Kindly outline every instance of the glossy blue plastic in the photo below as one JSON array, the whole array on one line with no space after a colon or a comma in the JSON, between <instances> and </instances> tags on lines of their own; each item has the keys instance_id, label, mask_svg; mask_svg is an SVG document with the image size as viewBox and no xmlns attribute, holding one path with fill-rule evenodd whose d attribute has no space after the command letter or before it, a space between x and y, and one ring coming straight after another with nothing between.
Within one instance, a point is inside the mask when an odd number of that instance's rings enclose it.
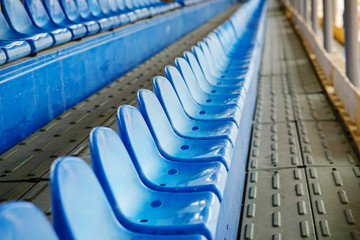
<instances>
[{"instance_id":1,"label":"glossy blue plastic","mask_svg":"<svg viewBox=\"0 0 360 240\"><path fill-rule=\"evenodd\" d=\"M73 41L69 44L43 53L37 56L25 58L18 62L1 68L0 97L7 100L2 105L0 120L0 152L2 153L65 111L96 92L158 52L181 37L199 26L226 9L231 4L231 0L215 0L181 9L170 14L166 14L144 21L140 21L135 24L129 24L110 32L105 32L88 38L84 38L80 41ZM0 40L4 30L0 16ZM23 71L30 66L32 71Z\"/></svg>"},{"instance_id":2,"label":"glossy blue plastic","mask_svg":"<svg viewBox=\"0 0 360 240\"><path fill-rule=\"evenodd\" d=\"M112 22L107 18L102 18L102 17L97 15L93 15L93 13L90 9L88 4L86 0L74 0L75 3L78 8L79 14L81 18L87 21L96 21L100 26L101 31L109 30L112 26Z\"/></svg>"},{"instance_id":3,"label":"glossy blue plastic","mask_svg":"<svg viewBox=\"0 0 360 240\"><path fill-rule=\"evenodd\" d=\"M216 77L221 79L228 78L241 79L245 78L246 71L248 70L248 66L243 66L239 64L237 68L233 68L231 69L224 67L222 67L218 65L205 42L201 41L202 42L198 42L198 45L202 51L207 61L209 68L211 74ZM239 83L237 82L239 81L234 81L235 84Z\"/></svg>"},{"instance_id":4,"label":"glossy blue plastic","mask_svg":"<svg viewBox=\"0 0 360 240\"><path fill-rule=\"evenodd\" d=\"M198 46L193 46L192 49L193 54L195 55L198 61L199 65L200 65L207 80L210 82L216 83L216 85L233 86L241 86L243 85L245 80L245 76L243 75L238 78L224 78L221 76L215 76L213 72L210 70L211 68L208 61L203 52Z\"/></svg>"},{"instance_id":5,"label":"glossy blue plastic","mask_svg":"<svg viewBox=\"0 0 360 240\"><path fill-rule=\"evenodd\" d=\"M202 235L174 236L167 236L144 234L133 232L125 228L119 223L107 198L97 178L92 170L85 161L79 158L69 156L59 158L52 163L50 178L54 227L60 239L153 239L151 240L160 239L203 239ZM133 179L125 179L120 185L125 186L125 194L117 197L122 199L129 206L128 210L132 212L134 208L140 207L136 203L142 199L136 199L128 203L129 198L134 197L133 190L127 183ZM125 178L119 172L116 177ZM114 210L119 211L118 207ZM146 225L150 223L142 223ZM144 199L148 201L151 199ZM151 217L156 218L156 216Z\"/></svg>"},{"instance_id":6,"label":"glossy blue plastic","mask_svg":"<svg viewBox=\"0 0 360 240\"><path fill-rule=\"evenodd\" d=\"M72 34L72 38L75 39L83 37L87 34L87 30L85 26L83 24L73 23L69 20L67 19L63 10L58 0L43 0L43 3L51 19L55 24L66 27L70 30Z\"/></svg>"},{"instance_id":7,"label":"glossy blue plastic","mask_svg":"<svg viewBox=\"0 0 360 240\"><path fill-rule=\"evenodd\" d=\"M87 35L91 35L99 32L100 30L100 26L98 22L94 21L88 21L81 16L74 0L60 0L60 3L68 20L72 22L73 23L80 23L84 24L87 30Z\"/></svg>"},{"instance_id":8,"label":"glossy blue plastic","mask_svg":"<svg viewBox=\"0 0 360 240\"><path fill-rule=\"evenodd\" d=\"M158 112L165 112L170 122L172 127L176 133L178 135L185 138L200 139L228 139L232 144L234 146L238 130L236 124L232 121L215 122L207 121L199 121L189 118L184 111L178 98L174 90L171 89L163 95L157 96L162 98L159 100L154 93L148 90L143 89L138 92L138 106L144 117L146 119L150 118L149 115L154 114L158 114Z\"/></svg>"},{"instance_id":9,"label":"glossy blue plastic","mask_svg":"<svg viewBox=\"0 0 360 240\"><path fill-rule=\"evenodd\" d=\"M140 179L135 167L127 154L125 161L115 161L109 158L104 158L109 152L103 152L101 157L103 161L101 162L93 161L93 168L108 198L117 218L123 226L131 230L138 232L157 234L175 234L179 233L190 234L202 234L210 239L214 238L220 202L215 194L211 192L176 193L155 191L147 187ZM140 113L136 110L140 117Z\"/></svg>"},{"instance_id":10,"label":"glossy blue plastic","mask_svg":"<svg viewBox=\"0 0 360 240\"><path fill-rule=\"evenodd\" d=\"M3 51L1 59L4 59L0 62L5 63L4 61L9 62L26 56L30 54L31 52L31 48L29 44L27 42L23 41L8 41L0 40L0 49ZM5 59L3 55L3 54L6 54Z\"/></svg>"},{"instance_id":11,"label":"glossy blue plastic","mask_svg":"<svg viewBox=\"0 0 360 240\"><path fill-rule=\"evenodd\" d=\"M230 97L236 97L239 95L246 97L246 93L244 90L241 86L231 86L217 85L217 82L213 81L212 83L212 78L208 80L205 76L203 71L200 66L196 58L192 52L188 52L186 51L183 55L185 59L186 59L192 70L201 89L205 92L209 94L220 95L227 95ZM182 71L181 66L177 66L180 72Z\"/></svg>"},{"instance_id":12,"label":"glossy blue plastic","mask_svg":"<svg viewBox=\"0 0 360 240\"><path fill-rule=\"evenodd\" d=\"M90 141L91 157L94 167L100 165L104 168L110 167L117 171L116 168L121 166L125 160L133 163L142 182L149 188L157 191L170 192L187 192L210 191L216 194L221 201L225 185L227 173L225 167L221 164L216 162L212 163L194 163L190 164L171 161L164 158L159 152L151 134L144 120L139 118L123 118L119 122L119 130L123 140L122 142L118 134L111 129L103 127L98 127L92 130L89 141Z\"/></svg>"},{"instance_id":13,"label":"glossy blue plastic","mask_svg":"<svg viewBox=\"0 0 360 240\"><path fill-rule=\"evenodd\" d=\"M30 203L26 202L8 202L0 205L0 238L6 240L22 240L26 239L47 240L55 240L59 239L51 225L45 216L40 209L34 205Z\"/></svg>"},{"instance_id":14,"label":"glossy blue plastic","mask_svg":"<svg viewBox=\"0 0 360 240\"><path fill-rule=\"evenodd\" d=\"M176 68L168 65L165 69L165 75L171 83L175 90L186 113L191 117L195 119L204 119L211 120L215 119L222 120L231 120L235 122L239 127L239 123L241 115L241 110L236 104L230 105L216 105L206 106L199 103L195 101L189 90L186 85L180 73Z\"/></svg>"},{"instance_id":15,"label":"glossy blue plastic","mask_svg":"<svg viewBox=\"0 0 360 240\"><path fill-rule=\"evenodd\" d=\"M12 30L9 26L2 12L0 12L0 39L6 41L25 40L29 45L31 49L30 53L34 53L41 50L49 47L53 45L53 40L51 36L49 34L45 33L39 33L30 35L17 33ZM21 55L25 55L26 45L22 43L21 46L23 47L21 48L16 47L16 45L11 47L5 47L13 54L11 55L15 57L13 59L18 58L18 54ZM17 54L15 54L10 50L14 50L15 48L17 52ZM7 44L4 46L8 46Z\"/></svg>"},{"instance_id":16,"label":"glossy blue plastic","mask_svg":"<svg viewBox=\"0 0 360 240\"><path fill-rule=\"evenodd\" d=\"M5 53L1 48L1 41L0 43L0 65L4 64L7 60L7 57Z\"/></svg>"},{"instance_id":17,"label":"glossy blue plastic","mask_svg":"<svg viewBox=\"0 0 360 240\"><path fill-rule=\"evenodd\" d=\"M240 95L233 96L229 95L216 95L202 91L196 78L191 68L186 60L182 58L175 58L175 65L182 76L189 90L195 101L203 105L208 106L217 105L221 106L223 105L227 106L238 107L240 110L243 109L244 101L244 97ZM171 78L171 68L169 68L169 74L168 78Z\"/></svg>"},{"instance_id":18,"label":"glossy blue plastic","mask_svg":"<svg viewBox=\"0 0 360 240\"><path fill-rule=\"evenodd\" d=\"M72 39L72 34L69 29L59 26L53 23L50 19L43 4L42 4L41 0L24 0L23 2L26 9L32 21L37 27L46 31L53 37L55 45L67 42ZM19 9L23 9L23 5L19 1L15 0L12 4L13 7L18 6ZM13 27L17 30L23 28L23 22L18 23L14 22ZM14 17L18 18L18 15L22 15L23 17L27 17L25 10L23 11L18 11Z\"/></svg>"},{"instance_id":19,"label":"glossy blue plastic","mask_svg":"<svg viewBox=\"0 0 360 240\"><path fill-rule=\"evenodd\" d=\"M181 137L174 132L165 114L156 117L156 119L152 118L146 119L150 131L155 141L160 153L166 158L175 161L192 163L195 162L215 162L213 161L221 162L228 169L230 165L233 148L231 144L228 140L223 139L205 140L189 139ZM135 108L126 107L128 108L123 108L118 113L119 122L123 118L143 118L140 112Z\"/></svg>"},{"instance_id":20,"label":"glossy blue plastic","mask_svg":"<svg viewBox=\"0 0 360 240\"><path fill-rule=\"evenodd\" d=\"M107 3L103 0L97 1L99 0L87 0L90 10L95 17L102 18L107 18L111 23L111 28L115 28L121 25L122 24L121 22L122 20L117 16L110 16L110 9Z\"/></svg>"}]
</instances>

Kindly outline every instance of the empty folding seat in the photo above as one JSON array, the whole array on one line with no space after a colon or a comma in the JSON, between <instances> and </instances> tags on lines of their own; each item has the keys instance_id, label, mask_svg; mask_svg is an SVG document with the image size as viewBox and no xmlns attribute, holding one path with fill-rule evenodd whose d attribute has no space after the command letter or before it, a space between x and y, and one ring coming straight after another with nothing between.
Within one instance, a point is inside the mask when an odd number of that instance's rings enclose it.
<instances>
[{"instance_id":1,"label":"empty folding seat","mask_svg":"<svg viewBox=\"0 0 360 240\"><path fill-rule=\"evenodd\" d=\"M85 19L81 16L78 8L74 0L60 0L60 3L68 20L69 20L74 23L79 23L84 24L87 30L87 35L91 35L99 32L100 30L100 26L98 22L96 21L89 21Z\"/></svg>"},{"instance_id":2,"label":"empty folding seat","mask_svg":"<svg viewBox=\"0 0 360 240\"><path fill-rule=\"evenodd\" d=\"M92 164L96 172L98 168L102 169L113 168L113 171L121 171L116 169L117 167L121 168L125 161L133 163L142 182L151 189L159 191L170 192L187 192L210 191L216 194L221 201L226 181L227 173L225 167L219 162L195 163L190 164L172 161L165 159L159 152L151 134L144 120L140 118L126 118L119 122L119 130L123 140L121 140L118 134L111 129L103 127L98 127L92 130L89 140L90 144Z\"/></svg>"},{"instance_id":3,"label":"empty folding seat","mask_svg":"<svg viewBox=\"0 0 360 240\"><path fill-rule=\"evenodd\" d=\"M87 0L88 7L92 15L97 18L101 19L105 18L108 19L111 24L111 28L113 28L117 27L121 25L121 19L117 16L110 16L110 9L108 8L108 4L102 2L102 4L99 3L98 0ZM84 1L84 0L80 0L82 1Z\"/></svg>"},{"instance_id":4,"label":"empty folding seat","mask_svg":"<svg viewBox=\"0 0 360 240\"><path fill-rule=\"evenodd\" d=\"M155 116L157 118L150 118L146 119L149 128L154 138L159 150L164 157L175 161L190 162L207 162L218 161L222 163L229 169L233 150L231 142L225 139L216 139L200 140L181 137L175 133L170 123L165 114L161 115ZM142 118L141 114L136 109L128 108L121 108L118 114L119 121L123 118L127 117L138 118Z\"/></svg>"},{"instance_id":5,"label":"empty folding seat","mask_svg":"<svg viewBox=\"0 0 360 240\"><path fill-rule=\"evenodd\" d=\"M71 40L71 34L67 28L55 27L48 25L49 19L47 14L39 9L39 15L34 16L33 20L35 19L39 21L33 23L20 0L1 0L2 10L10 26L17 32L23 34L29 34L48 33L53 39L53 43L54 45L63 43ZM41 21L40 26L36 24ZM38 7L35 4L34 7Z\"/></svg>"},{"instance_id":6,"label":"empty folding seat","mask_svg":"<svg viewBox=\"0 0 360 240\"><path fill-rule=\"evenodd\" d=\"M248 69L248 65L246 62L245 66L239 64L237 68L234 67L230 69L230 68L223 67L218 64L217 63L214 59L214 58L205 42L198 42L198 45L202 51L207 61L209 68L210 72L214 77L222 79L231 79L232 82L234 78L235 79L244 79L246 75Z\"/></svg>"},{"instance_id":7,"label":"empty folding seat","mask_svg":"<svg viewBox=\"0 0 360 240\"><path fill-rule=\"evenodd\" d=\"M30 46L27 42L23 41L8 41L0 40L0 45L1 52L0 63L3 64L6 62L9 62L26 56L30 54L31 50ZM0 32L0 38L1 40L1 30Z\"/></svg>"},{"instance_id":8,"label":"empty folding seat","mask_svg":"<svg viewBox=\"0 0 360 240\"><path fill-rule=\"evenodd\" d=\"M96 21L100 26L101 31L103 31L108 30L112 28L112 23L109 18L101 17L99 13L99 15L93 15L93 13L90 9L88 4L86 0L74 0L75 4L76 3L79 13L80 17L86 21ZM94 9L94 13L96 12Z\"/></svg>"},{"instance_id":9,"label":"empty folding seat","mask_svg":"<svg viewBox=\"0 0 360 240\"><path fill-rule=\"evenodd\" d=\"M193 53L185 51L183 55L189 64L198 82L201 89L205 92L209 94L218 95L227 95L230 97L236 97L239 95L241 95L245 97L246 93L243 87L241 86L233 86L229 85L225 86L221 84L214 79L213 78L207 79L206 78L203 71L200 66L196 58ZM181 66L177 66L180 72L182 71Z\"/></svg>"},{"instance_id":10,"label":"empty folding seat","mask_svg":"<svg viewBox=\"0 0 360 240\"><path fill-rule=\"evenodd\" d=\"M195 101L203 105L223 105L232 106L236 105L242 110L244 103L244 96L238 95L216 95L202 91L191 68L186 60L182 58L175 58L175 65L177 69L181 74L186 85L189 90ZM170 72L172 68L170 66L169 71ZM167 77L171 78L171 74Z\"/></svg>"},{"instance_id":11,"label":"empty folding seat","mask_svg":"<svg viewBox=\"0 0 360 240\"><path fill-rule=\"evenodd\" d=\"M118 14L111 9L109 2L109 0L97 0L99 6L102 13L110 19L112 19L113 23L114 23L113 28L114 28L127 23L129 22L129 20L126 15L119 16Z\"/></svg>"},{"instance_id":12,"label":"empty folding seat","mask_svg":"<svg viewBox=\"0 0 360 240\"><path fill-rule=\"evenodd\" d=\"M59 239L51 225L41 210L34 205L30 203L26 202L7 202L0 205L0 238L6 240L22 240L26 239L47 240L55 240Z\"/></svg>"},{"instance_id":13,"label":"empty folding seat","mask_svg":"<svg viewBox=\"0 0 360 240\"><path fill-rule=\"evenodd\" d=\"M87 34L87 30L85 26L83 24L75 23L71 22L70 20L66 18L65 14L58 0L44 0L42 1L51 19L55 24L62 26L68 27L72 33L72 38L75 39L83 37Z\"/></svg>"},{"instance_id":14,"label":"empty folding seat","mask_svg":"<svg viewBox=\"0 0 360 240\"><path fill-rule=\"evenodd\" d=\"M172 127L176 133L178 135L185 138L200 139L226 139L230 141L233 147L235 145L238 129L235 123L232 121L213 122L209 121L200 121L189 118L184 111L178 98L174 90L170 89L162 95L160 100L156 96L154 93L148 90L143 89L138 92L138 106L145 120L149 122L150 115L164 112L170 121Z\"/></svg>"},{"instance_id":15,"label":"empty folding seat","mask_svg":"<svg viewBox=\"0 0 360 240\"><path fill-rule=\"evenodd\" d=\"M128 14L124 14L126 13L122 10L124 9L120 9L116 0L108 0L108 5L113 15L118 15L119 19L120 17L121 23L122 25L126 24L130 22L131 22L131 20L132 16Z\"/></svg>"},{"instance_id":16,"label":"empty folding seat","mask_svg":"<svg viewBox=\"0 0 360 240\"><path fill-rule=\"evenodd\" d=\"M165 74L168 80L170 80L181 102L184 109L187 114L196 119L198 118L202 120L205 119L211 120L215 119L222 120L231 120L235 122L239 126L241 115L242 109L236 105L211 105L204 105L195 101L193 97L190 92L186 86L182 77L178 70L174 67L165 67Z\"/></svg>"},{"instance_id":17,"label":"empty folding seat","mask_svg":"<svg viewBox=\"0 0 360 240\"><path fill-rule=\"evenodd\" d=\"M201 68L202 69L205 76L206 80L219 86L223 85L226 86L243 86L244 82L245 81L247 76L241 76L237 79L238 78L223 78L218 76L214 76L211 70L210 69L209 63L205 56L204 55L203 51L197 46L192 46L192 51L196 57Z\"/></svg>"},{"instance_id":18,"label":"empty folding seat","mask_svg":"<svg viewBox=\"0 0 360 240\"><path fill-rule=\"evenodd\" d=\"M123 163L115 172L111 166L97 170L97 179L94 173L87 163L78 158L69 156L57 159L52 165L50 176L51 191L53 211L53 224L58 234L61 239L202 239L202 234L209 239L214 238L220 204L215 194L209 192L187 193L167 193L150 190L141 182L132 163ZM173 234L174 236L149 235L154 234ZM175 234L195 234L195 235L176 236Z\"/></svg>"},{"instance_id":19,"label":"empty folding seat","mask_svg":"<svg viewBox=\"0 0 360 240\"><path fill-rule=\"evenodd\" d=\"M31 49L30 53L34 53L49 47L53 45L53 39L49 34L45 33L40 33L28 35L26 34L22 34L15 32L10 28L1 11L0 12L0 40L6 42L2 42L1 46L3 50L7 52L12 59L20 58L18 56L26 56L29 49L25 42L16 40L23 40L27 42ZM10 43L14 40L14 44Z\"/></svg>"}]
</instances>

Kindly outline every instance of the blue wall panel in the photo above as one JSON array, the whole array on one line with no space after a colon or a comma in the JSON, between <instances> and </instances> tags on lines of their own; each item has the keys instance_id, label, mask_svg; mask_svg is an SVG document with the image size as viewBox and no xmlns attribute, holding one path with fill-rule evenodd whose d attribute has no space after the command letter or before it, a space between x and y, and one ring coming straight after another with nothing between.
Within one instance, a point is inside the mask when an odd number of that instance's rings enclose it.
<instances>
[{"instance_id":1,"label":"blue wall panel","mask_svg":"<svg viewBox=\"0 0 360 240\"><path fill-rule=\"evenodd\" d=\"M3 66L0 70L0 88L1 106L0 113L0 154L8 149L66 110L97 91L178 39L228 8L235 1L231 0L216 0L182 9L153 18L123 27L114 31L104 33L65 45L61 48L56 48L41 52L38 56L25 58L18 62Z\"/></svg>"}]
</instances>

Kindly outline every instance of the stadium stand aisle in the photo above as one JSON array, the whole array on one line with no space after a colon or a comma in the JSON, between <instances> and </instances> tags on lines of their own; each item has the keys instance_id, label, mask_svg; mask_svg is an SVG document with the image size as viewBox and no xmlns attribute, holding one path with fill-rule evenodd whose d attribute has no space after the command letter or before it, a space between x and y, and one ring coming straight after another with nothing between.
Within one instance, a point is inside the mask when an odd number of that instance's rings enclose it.
<instances>
[{"instance_id":1,"label":"stadium stand aisle","mask_svg":"<svg viewBox=\"0 0 360 240\"><path fill-rule=\"evenodd\" d=\"M249 154L247 172L247 182L242 219L240 239L347 239L352 240L360 238L360 224L359 157L353 149L348 133L344 131L338 118L324 92L302 44L290 23L282 11L277 1L270 1L267 22L267 30L258 93L251 147Z\"/></svg>"}]
</instances>

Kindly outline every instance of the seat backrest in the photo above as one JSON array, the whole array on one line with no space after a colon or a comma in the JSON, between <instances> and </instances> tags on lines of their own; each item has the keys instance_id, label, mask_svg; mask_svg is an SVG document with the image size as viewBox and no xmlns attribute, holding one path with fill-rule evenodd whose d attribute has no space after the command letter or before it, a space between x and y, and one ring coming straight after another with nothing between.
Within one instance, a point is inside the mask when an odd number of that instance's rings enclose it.
<instances>
[{"instance_id":1,"label":"seat backrest","mask_svg":"<svg viewBox=\"0 0 360 240\"><path fill-rule=\"evenodd\" d=\"M160 101L161 101L163 105L165 101L162 101L169 98L174 100L174 94L176 95L179 100L183 109L186 114L188 110L191 110L191 103L189 104L186 100L186 98L183 102L182 100L177 94L175 90L169 80L165 78L160 76L156 76L154 79L153 84L154 91L158 97Z\"/></svg>"},{"instance_id":2,"label":"seat backrest","mask_svg":"<svg viewBox=\"0 0 360 240\"><path fill-rule=\"evenodd\" d=\"M205 56L201 49L197 46L193 46L192 49L193 54L195 55L200 67L201 67L203 73L207 81L212 82L210 83L214 84L213 82L215 81L214 77L211 75L208 63L206 58L205 57Z\"/></svg>"},{"instance_id":3,"label":"seat backrest","mask_svg":"<svg viewBox=\"0 0 360 240\"><path fill-rule=\"evenodd\" d=\"M194 108L194 103L195 105L194 99L184 81L183 78L180 73L175 67L171 66L166 66L165 69L165 77L170 81L174 88L179 98L183 105L184 109L188 112L192 112L197 110L198 109Z\"/></svg>"},{"instance_id":4,"label":"seat backrest","mask_svg":"<svg viewBox=\"0 0 360 240\"><path fill-rule=\"evenodd\" d=\"M211 86L209 84L206 80L204 73L198 62L198 61L192 52L185 51L183 54L184 58L186 59L190 66L200 86L203 90L208 91L212 93L216 93L216 90ZM176 65L180 72L182 72L182 65L178 64L180 65Z\"/></svg>"},{"instance_id":5,"label":"seat backrest","mask_svg":"<svg viewBox=\"0 0 360 240\"><path fill-rule=\"evenodd\" d=\"M106 15L110 15L112 14L111 11L110 6L108 0L98 0L99 5L102 12Z\"/></svg>"},{"instance_id":6,"label":"seat backrest","mask_svg":"<svg viewBox=\"0 0 360 240\"><path fill-rule=\"evenodd\" d=\"M154 139L144 119L140 114L136 113L137 110L129 106L124 105L119 108L117 113L118 127L120 135L137 170L143 181L147 183L147 185L154 185L149 182L145 176L149 176L150 179L152 175L156 176L157 173L162 167L163 158L157 147ZM151 91L142 89L138 93L138 105L141 105L142 112L143 116L147 108L143 103L149 100L146 104L154 105L153 96L156 100L156 96ZM128 118L126 112L134 111L134 117Z\"/></svg>"},{"instance_id":7,"label":"seat backrest","mask_svg":"<svg viewBox=\"0 0 360 240\"><path fill-rule=\"evenodd\" d=\"M24 5L32 20L36 26L41 27L46 27L49 23L51 21L49 16L41 0L23 0Z\"/></svg>"},{"instance_id":8,"label":"seat backrest","mask_svg":"<svg viewBox=\"0 0 360 240\"><path fill-rule=\"evenodd\" d=\"M43 0L43 2L52 21L56 23L57 24L62 24L66 18L65 14L64 13L58 0Z\"/></svg>"},{"instance_id":9,"label":"seat backrest","mask_svg":"<svg viewBox=\"0 0 360 240\"><path fill-rule=\"evenodd\" d=\"M141 191L137 191L143 187L143 185L139 178L138 174L126 149L118 134L117 134L111 129L103 127L97 127L92 130L89 141L90 141L91 153L93 169L101 184L112 206L117 206L117 208L129 211L134 206L127 206L135 199L141 199L142 195ZM127 115L128 112L131 116L132 119L132 111L125 111L123 114ZM127 220L121 216L117 216L120 217L125 221ZM123 197L125 193L127 197ZM130 191L127 189L133 189Z\"/></svg>"},{"instance_id":10,"label":"seat backrest","mask_svg":"<svg viewBox=\"0 0 360 240\"><path fill-rule=\"evenodd\" d=\"M34 33L34 26L29 16L20 0L1 0L1 10L6 18L9 25L16 31L22 33L29 34Z\"/></svg>"},{"instance_id":11,"label":"seat backrest","mask_svg":"<svg viewBox=\"0 0 360 240\"><path fill-rule=\"evenodd\" d=\"M116 0L117 5L119 9L119 10L124 11L126 7L125 4L124 0Z\"/></svg>"},{"instance_id":12,"label":"seat backrest","mask_svg":"<svg viewBox=\"0 0 360 240\"><path fill-rule=\"evenodd\" d=\"M0 227L1 239L6 239L19 240L26 239L49 240L54 240L59 239L51 225L40 209L39 209L34 205L30 203L26 202L8 202L0 205Z\"/></svg>"},{"instance_id":13,"label":"seat backrest","mask_svg":"<svg viewBox=\"0 0 360 240\"><path fill-rule=\"evenodd\" d=\"M209 66L211 67L209 68L212 72L212 73L216 74L215 67L216 67L216 63L214 57L210 51L206 43L202 41L197 43L199 44L198 45L201 49L208 63L208 67Z\"/></svg>"},{"instance_id":14,"label":"seat backrest","mask_svg":"<svg viewBox=\"0 0 360 240\"><path fill-rule=\"evenodd\" d=\"M67 156L59 158L52 164L50 178L52 202L53 214L53 224L58 234L61 239L128 239L128 231L121 226L117 220L101 186L93 171L86 162L79 158Z\"/></svg>"},{"instance_id":15,"label":"seat backrest","mask_svg":"<svg viewBox=\"0 0 360 240\"><path fill-rule=\"evenodd\" d=\"M108 0L109 7L113 13L115 13L119 12L119 9L116 1L114 0Z\"/></svg>"},{"instance_id":16,"label":"seat backrest","mask_svg":"<svg viewBox=\"0 0 360 240\"><path fill-rule=\"evenodd\" d=\"M195 101L203 103L205 102L209 102L207 96L206 95L201 89L199 84L190 66L186 60L182 58L176 58L175 61L175 67L176 65L178 71L181 73L182 77L186 84L191 94L195 100Z\"/></svg>"},{"instance_id":17,"label":"seat backrest","mask_svg":"<svg viewBox=\"0 0 360 240\"><path fill-rule=\"evenodd\" d=\"M14 38L14 33L12 29L9 26L2 12L0 10L0 39L3 40L8 40Z\"/></svg>"},{"instance_id":18,"label":"seat backrest","mask_svg":"<svg viewBox=\"0 0 360 240\"><path fill-rule=\"evenodd\" d=\"M79 10L74 0L60 0L60 3L62 7L67 18L71 21L73 21L79 18L80 15Z\"/></svg>"},{"instance_id":19,"label":"seat backrest","mask_svg":"<svg viewBox=\"0 0 360 240\"><path fill-rule=\"evenodd\" d=\"M91 12L88 4L86 0L74 0L76 5L77 5L77 7L79 11L80 16L85 19L91 18L92 13Z\"/></svg>"},{"instance_id":20,"label":"seat backrest","mask_svg":"<svg viewBox=\"0 0 360 240\"><path fill-rule=\"evenodd\" d=\"M90 12L91 10L92 15L97 16L95 17L100 17L103 13L98 1L96 0L87 0L87 2ZM79 0L77 0L79 1L81 1ZM84 0L81 0L82 1Z\"/></svg>"}]
</instances>

